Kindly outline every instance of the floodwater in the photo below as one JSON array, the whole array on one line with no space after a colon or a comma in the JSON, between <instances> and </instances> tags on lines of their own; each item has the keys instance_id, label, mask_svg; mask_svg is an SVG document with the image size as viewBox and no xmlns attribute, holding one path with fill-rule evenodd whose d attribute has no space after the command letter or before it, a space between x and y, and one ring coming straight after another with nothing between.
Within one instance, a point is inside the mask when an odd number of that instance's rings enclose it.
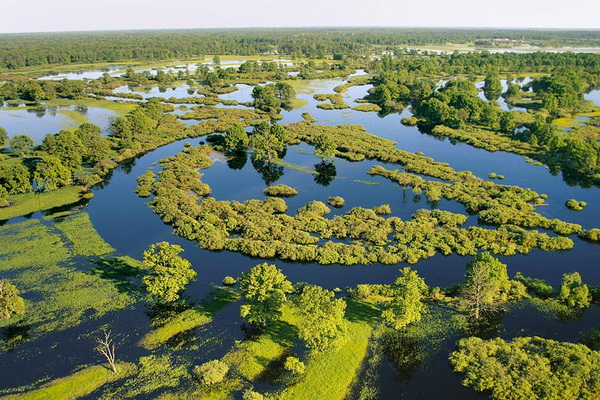
<instances>
[{"instance_id":1,"label":"floodwater","mask_svg":"<svg viewBox=\"0 0 600 400\"><path fill-rule=\"evenodd\" d=\"M490 152L464 144L422 133L415 127L405 127L399 122L410 111L384 116L352 110L320 110L313 98L314 93L331 93L343 80L315 80L300 90L297 97L307 101L303 107L282 112L284 124L302 120L301 113L308 112L323 125L360 124L370 133L395 141L397 148L415 152L421 151L439 161L448 162L457 170L468 170L485 179L490 172L505 175L504 184L524 186L548 195L548 204L538 210L547 217L579 223L588 228L600 225L600 188L582 187L543 167L527 163L523 157L505 152ZM226 275L237 276L263 260L228 252L213 252L201 249L194 243L173 235L171 227L163 223L146 204L148 200L135 196L136 178L148 169L159 171L158 160L181 152L185 142L199 143L202 139L184 139L159 148L117 168L108 182L93 189L94 197L85 209L101 236L121 254L139 258L150 244L164 240L180 245L198 273L197 279L185 291L191 302L200 300ZM358 163L335 158L336 173L327 186L315 181L315 175L300 169L314 170L320 159L314 156L312 147L304 143L288 149L283 161L303 168L283 167L274 183L285 183L298 189L299 195L286 200L290 213L311 200L325 201L329 196L343 196L347 205L341 210L332 209L332 216L356 206L371 207L390 203L392 215L407 218L420 208L434 208L463 213L465 208L457 202L444 200L434 203L381 177L371 177L366 173L372 165L382 165L390 169L402 169L396 165L367 160ZM134 309L119 311L63 332L54 333L32 343L28 343L0 359L0 367L6 372L0 380L0 389L32 383L47 374L63 376L81 364L94 362L94 355L75 340L82 334L109 322L114 333L124 338L120 355L124 361L134 360L147 353L134 344L150 328L146 307L139 303ZM453 373L447 359L459 337L452 336L447 338L406 375L386 359L379 369L380 399L413 398L431 399L441 397L472 399L486 398L460 385L460 377ZM499 257L507 264L511 277L519 270L525 275L544 279L556 286L565 272L579 271L586 283L600 285L600 247L574 238L574 250L563 252L532 251L529 255ZM365 283L390 283L404 264L356 266L306 264L267 260L281 268L291 281L311 282L331 289ZM531 307L512 310L505 316L500 336L507 338L533 334L555 339L575 341L579 332L600 322L600 307L594 306L578 321L561 322L547 318ZM203 171L203 181L212 187L212 196L221 200L243 200L264 197L265 179L274 180L257 173L249 159L232 169L223 157L216 155L214 165ZM231 305L218 314L212 323L195 332L200 338L220 337L219 343L191 352L198 362L221 357L234 341L242 338L237 305ZM430 286L446 286L462 282L468 257L436 255L413 266ZM351 107L358 105L353 100L363 97L370 85L350 87L342 96ZM220 97L246 102L252 86L238 85L240 90ZM583 211L571 211L563 204L571 197L589 203ZM168 97L187 94L187 84L159 96ZM45 132L57 132L51 118L39 120ZM471 216L467 225L477 225L476 217ZM597 100L598 90L586 95ZM39 218L43 213L35 213L32 217ZM186 111L179 109L174 112L180 114ZM17 218L7 223L25 219Z\"/></svg>"}]
</instances>

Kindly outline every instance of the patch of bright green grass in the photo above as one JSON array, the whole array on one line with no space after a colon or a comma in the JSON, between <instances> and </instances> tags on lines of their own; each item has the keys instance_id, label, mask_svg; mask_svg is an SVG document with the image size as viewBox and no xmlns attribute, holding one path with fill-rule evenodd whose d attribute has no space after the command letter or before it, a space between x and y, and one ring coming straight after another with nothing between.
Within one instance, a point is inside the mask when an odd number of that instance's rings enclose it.
<instances>
[{"instance_id":1,"label":"patch of bright green grass","mask_svg":"<svg viewBox=\"0 0 600 400\"><path fill-rule=\"evenodd\" d=\"M135 364L129 363L117 363L118 374L114 374L110 367L97 365L86 368L71 375L66 377L57 379L52 381L40 388L26 393L6 396L2 399L11 400L65 400L76 399L90 394L107 383L116 381L123 378L131 375L135 372L136 368Z\"/></svg>"},{"instance_id":2,"label":"patch of bright green grass","mask_svg":"<svg viewBox=\"0 0 600 400\"><path fill-rule=\"evenodd\" d=\"M119 289L115 283L100 276L86 273L66 265L71 260L71 255L58 233L51 228L42 224L37 219L0 227L0 235L2 242L0 249L0 272L20 290L26 301L26 313L22 316L0 320L0 327L18 323L31 327L31 337L42 333L76 326L88 318L98 317L115 310L123 308L133 303L134 299L130 294Z\"/></svg>"},{"instance_id":3,"label":"patch of bright green grass","mask_svg":"<svg viewBox=\"0 0 600 400\"><path fill-rule=\"evenodd\" d=\"M78 125L89 122L89 119L85 116L83 115L79 112L75 110L58 110L58 112L69 117L70 118Z\"/></svg>"},{"instance_id":4,"label":"patch of bright green grass","mask_svg":"<svg viewBox=\"0 0 600 400\"><path fill-rule=\"evenodd\" d=\"M210 323L214 314L227 305L238 300L240 296L236 293L228 290L217 290L210 294L207 300L197 307L183 311L158 328L144 336L139 342L140 346L150 350L155 349L166 343L170 339L178 334L206 324Z\"/></svg>"},{"instance_id":5,"label":"patch of bright green grass","mask_svg":"<svg viewBox=\"0 0 600 400\"><path fill-rule=\"evenodd\" d=\"M4 220L32 213L36 211L49 209L74 203L81 199L82 186L68 186L50 192L38 193L30 193L8 196L7 200L12 204L8 207L0 208L0 220Z\"/></svg>"},{"instance_id":6,"label":"patch of bright green grass","mask_svg":"<svg viewBox=\"0 0 600 400\"><path fill-rule=\"evenodd\" d=\"M84 256L97 256L112 252L115 250L107 243L103 239L96 231L93 226L88 214L82 212L68 217L55 225L73 245L73 253Z\"/></svg>"},{"instance_id":7,"label":"patch of bright green grass","mask_svg":"<svg viewBox=\"0 0 600 400\"><path fill-rule=\"evenodd\" d=\"M360 369L363 361L367 354L367 349L372 330L371 323L376 320L379 311L373 306L352 300L348 302L347 316L348 321L348 338L339 348L319 353L312 353L306 361L306 371L297 382L285 388L277 396L278 400L294 399L313 400L338 400L346 398L350 391L352 383ZM296 324L302 321L295 321Z\"/></svg>"}]
</instances>

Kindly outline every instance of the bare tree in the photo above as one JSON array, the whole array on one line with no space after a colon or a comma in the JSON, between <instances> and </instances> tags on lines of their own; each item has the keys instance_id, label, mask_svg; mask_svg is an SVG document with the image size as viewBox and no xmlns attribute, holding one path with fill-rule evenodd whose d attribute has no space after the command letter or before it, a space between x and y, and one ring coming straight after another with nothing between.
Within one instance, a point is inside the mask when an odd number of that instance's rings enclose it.
<instances>
[{"instance_id":1,"label":"bare tree","mask_svg":"<svg viewBox=\"0 0 600 400\"><path fill-rule=\"evenodd\" d=\"M497 297L497 289L488 267L484 264L477 264L467 275L467 282L463 287L461 292L463 305L477 321L484 314L499 311L502 303Z\"/></svg>"},{"instance_id":2,"label":"bare tree","mask_svg":"<svg viewBox=\"0 0 600 400\"><path fill-rule=\"evenodd\" d=\"M104 356L115 374L118 373L116 366L116 361L114 340L110 338L111 332L104 331L104 338L97 338L96 341L99 345L94 349Z\"/></svg>"}]
</instances>

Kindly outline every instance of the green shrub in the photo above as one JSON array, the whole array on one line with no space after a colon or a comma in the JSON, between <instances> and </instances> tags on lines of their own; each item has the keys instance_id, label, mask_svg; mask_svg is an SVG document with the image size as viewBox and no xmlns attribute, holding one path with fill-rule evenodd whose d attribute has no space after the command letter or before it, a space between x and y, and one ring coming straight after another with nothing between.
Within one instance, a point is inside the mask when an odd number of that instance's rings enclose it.
<instances>
[{"instance_id":1,"label":"green shrub","mask_svg":"<svg viewBox=\"0 0 600 400\"><path fill-rule=\"evenodd\" d=\"M194 367L193 373L196 378L201 384L208 385L212 385L223 381L229 370L229 366L221 361L219 360L212 360L200 365Z\"/></svg>"},{"instance_id":2,"label":"green shrub","mask_svg":"<svg viewBox=\"0 0 600 400\"><path fill-rule=\"evenodd\" d=\"M267 195L270 196L288 197L292 197L298 194L298 191L294 188L284 184L277 184L279 185L272 186L265 188L263 192Z\"/></svg>"},{"instance_id":3,"label":"green shrub","mask_svg":"<svg viewBox=\"0 0 600 400\"><path fill-rule=\"evenodd\" d=\"M402 117L401 123L406 126L413 126L417 125L419 121L418 118L414 117L404 117L403 119Z\"/></svg>"},{"instance_id":4,"label":"green shrub","mask_svg":"<svg viewBox=\"0 0 600 400\"><path fill-rule=\"evenodd\" d=\"M579 211L583 210L587 205L587 203L583 201L578 201L574 199L569 199L566 203L566 207L572 210Z\"/></svg>"},{"instance_id":5,"label":"green shrub","mask_svg":"<svg viewBox=\"0 0 600 400\"><path fill-rule=\"evenodd\" d=\"M391 208L388 203L374 208L373 209L376 214L382 215L386 215L391 214Z\"/></svg>"},{"instance_id":6,"label":"green shrub","mask_svg":"<svg viewBox=\"0 0 600 400\"><path fill-rule=\"evenodd\" d=\"M230 276L226 276L223 280L223 285L228 286L232 286L236 284L236 279Z\"/></svg>"},{"instance_id":7,"label":"green shrub","mask_svg":"<svg viewBox=\"0 0 600 400\"><path fill-rule=\"evenodd\" d=\"M344 206L345 204L345 199L339 196L336 196L328 198L327 203L332 206L336 208L340 208Z\"/></svg>"},{"instance_id":8,"label":"green shrub","mask_svg":"<svg viewBox=\"0 0 600 400\"><path fill-rule=\"evenodd\" d=\"M293 374L297 375L301 375L304 374L306 368L304 363L297 358L292 356L288 356L290 357L287 357L284 364L284 368L288 371L289 371Z\"/></svg>"}]
</instances>

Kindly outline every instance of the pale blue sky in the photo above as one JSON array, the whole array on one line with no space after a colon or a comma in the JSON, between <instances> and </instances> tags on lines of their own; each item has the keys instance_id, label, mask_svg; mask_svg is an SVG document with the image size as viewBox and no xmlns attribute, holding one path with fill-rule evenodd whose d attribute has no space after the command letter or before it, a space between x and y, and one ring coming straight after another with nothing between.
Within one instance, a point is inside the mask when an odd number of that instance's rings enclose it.
<instances>
[{"instance_id":1,"label":"pale blue sky","mask_svg":"<svg viewBox=\"0 0 600 400\"><path fill-rule=\"evenodd\" d=\"M0 32L31 32L132 29L190 28L329 26L398 26L402 27L419 26L469 27L511 27L600 29L600 0L403 0L300 0L296 1L282 0L109 0L0 0Z\"/></svg>"}]
</instances>

